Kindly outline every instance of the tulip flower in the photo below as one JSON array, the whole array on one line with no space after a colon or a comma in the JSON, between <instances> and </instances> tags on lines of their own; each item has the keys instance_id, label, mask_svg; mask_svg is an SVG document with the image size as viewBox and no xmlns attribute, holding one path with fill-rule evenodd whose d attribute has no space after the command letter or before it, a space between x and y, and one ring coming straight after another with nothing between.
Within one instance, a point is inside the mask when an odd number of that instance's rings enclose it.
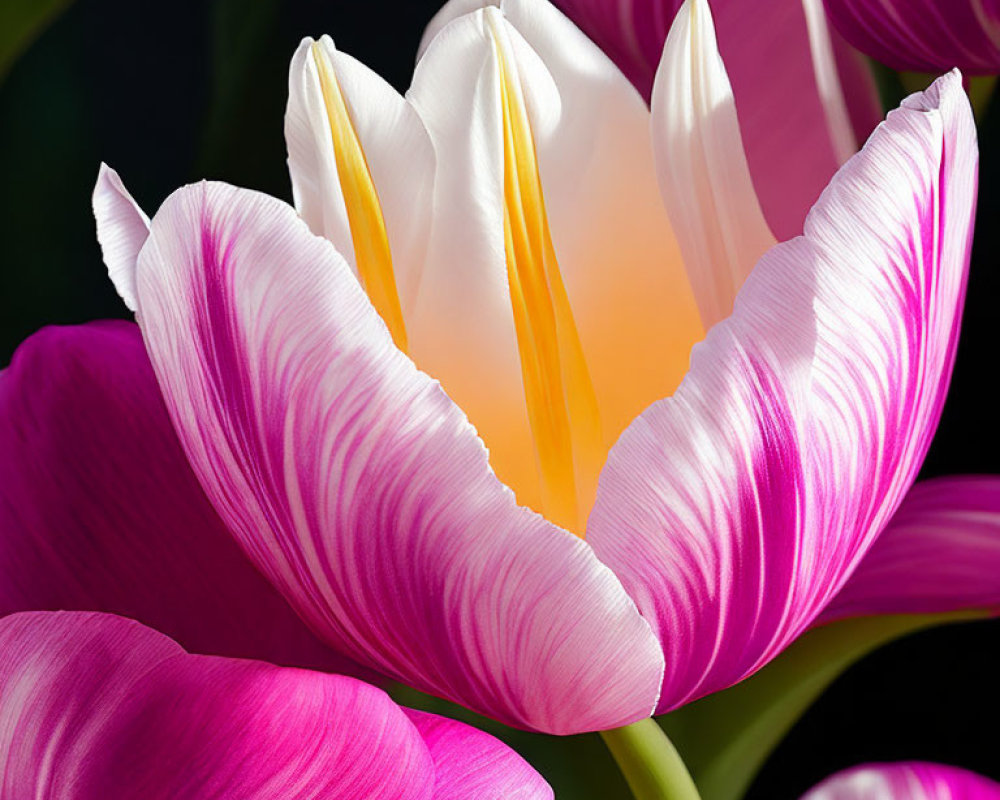
<instances>
[{"instance_id":1,"label":"tulip flower","mask_svg":"<svg viewBox=\"0 0 1000 800\"><path fill-rule=\"evenodd\" d=\"M0 793L5 797L71 797L77 800L116 797L310 800L387 798L433 800L475 798L553 798L552 790L518 755L485 733L455 721L398 707L381 690L352 678L220 657L188 654L174 640L129 619L90 612L22 612L0 619L0 753L4 754Z\"/></svg>"},{"instance_id":2,"label":"tulip flower","mask_svg":"<svg viewBox=\"0 0 1000 800\"><path fill-rule=\"evenodd\" d=\"M606 56L552 7L540 0L512 0L444 21L423 55L405 99L327 40L304 42L293 60L286 128L298 212L274 198L215 182L181 188L148 221L111 170L103 168L94 194L99 234L112 279L137 318L175 430L209 500L245 552L324 641L367 667L511 724L558 733L617 727L727 687L758 670L819 618L877 544L918 471L941 410L955 352L970 246L977 163L974 124L957 73L906 100L834 178L810 213L802 236L760 252L769 242L749 181L734 105L704 1L686 5L667 42L650 111ZM962 552L962 564L996 565Z\"/></svg>"},{"instance_id":3,"label":"tulip flower","mask_svg":"<svg viewBox=\"0 0 1000 800\"><path fill-rule=\"evenodd\" d=\"M829 26L821 0L769 0L763 3L748 3L743 0L710 0L718 31L719 49L731 80L750 172L766 221L779 241L800 234L806 214L838 167L854 154L884 115L868 62ZM649 99L667 35L684 0L554 0L561 9L609 55L645 98Z\"/></svg>"},{"instance_id":4,"label":"tulip flower","mask_svg":"<svg viewBox=\"0 0 1000 800\"><path fill-rule=\"evenodd\" d=\"M1000 797L1000 784L981 776L965 770L937 764L918 762L865 765L842 771L824 781L803 796L803 800L995 800Z\"/></svg>"},{"instance_id":5,"label":"tulip flower","mask_svg":"<svg viewBox=\"0 0 1000 800\"><path fill-rule=\"evenodd\" d=\"M824 0L830 18L841 34L857 48L894 69L939 72L956 66L970 74L995 74L1000 72L1000 1L987 0Z\"/></svg>"}]
</instances>

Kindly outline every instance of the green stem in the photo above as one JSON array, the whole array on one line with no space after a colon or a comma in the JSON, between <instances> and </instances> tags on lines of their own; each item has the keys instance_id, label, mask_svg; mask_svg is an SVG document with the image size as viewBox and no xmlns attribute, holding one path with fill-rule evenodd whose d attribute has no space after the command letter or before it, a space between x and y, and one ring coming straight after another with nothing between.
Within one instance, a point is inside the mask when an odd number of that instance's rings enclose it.
<instances>
[{"instance_id":1,"label":"green stem","mask_svg":"<svg viewBox=\"0 0 1000 800\"><path fill-rule=\"evenodd\" d=\"M650 718L619 728L600 732L626 780L636 800L701 800L698 791L687 769L674 746L657 722Z\"/></svg>"}]
</instances>

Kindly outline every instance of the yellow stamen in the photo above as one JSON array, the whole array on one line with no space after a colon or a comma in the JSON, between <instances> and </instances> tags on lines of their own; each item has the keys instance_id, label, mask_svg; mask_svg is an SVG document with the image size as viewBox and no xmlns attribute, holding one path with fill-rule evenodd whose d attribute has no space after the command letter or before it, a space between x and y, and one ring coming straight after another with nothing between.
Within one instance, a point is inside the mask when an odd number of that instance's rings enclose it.
<instances>
[{"instance_id":1,"label":"yellow stamen","mask_svg":"<svg viewBox=\"0 0 1000 800\"><path fill-rule=\"evenodd\" d=\"M505 249L511 298L528 413L541 479L545 515L552 521L582 536L585 519L581 518L592 503L599 463L605 455L595 395L550 235L530 122L516 71L504 51L499 32L494 28L500 83L504 144Z\"/></svg>"},{"instance_id":2,"label":"yellow stamen","mask_svg":"<svg viewBox=\"0 0 1000 800\"><path fill-rule=\"evenodd\" d=\"M405 352L407 348L407 337L395 279L390 248L380 203L367 161L353 124L333 68L319 42L312 44L311 53L316 66L330 127L338 175L345 204L359 277L372 303L385 322L397 346Z\"/></svg>"}]
</instances>

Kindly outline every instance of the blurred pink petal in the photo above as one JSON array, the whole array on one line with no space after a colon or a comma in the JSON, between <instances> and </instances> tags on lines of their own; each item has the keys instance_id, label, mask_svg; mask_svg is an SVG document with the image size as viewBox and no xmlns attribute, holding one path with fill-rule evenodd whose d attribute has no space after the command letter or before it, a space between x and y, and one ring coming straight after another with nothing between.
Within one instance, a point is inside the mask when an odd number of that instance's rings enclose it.
<instances>
[{"instance_id":1,"label":"blurred pink petal","mask_svg":"<svg viewBox=\"0 0 1000 800\"><path fill-rule=\"evenodd\" d=\"M715 327L693 353L691 371L674 396L651 406L621 437L604 468L587 536L600 558L614 569L646 618L653 623L667 655L661 712L737 682L771 659L814 620L875 541L912 482L936 427L953 363L969 256L977 167L974 124L958 73L951 73L903 104L831 183L807 219L805 236L774 247L757 265L737 299L734 315Z\"/></svg>"},{"instance_id":2,"label":"blurred pink petal","mask_svg":"<svg viewBox=\"0 0 1000 800\"><path fill-rule=\"evenodd\" d=\"M172 640L131 620L106 614L27 612L0 619L0 752L6 755L0 786L2 797L72 797L76 800L116 797L272 800L403 798L447 800L456 794L435 789L437 764L444 764L444 784L457 781L482 790L476 797L502 797L506 788L525 780L518 798L551 798L551 791L517 755L483 733L454 722L432 718L422 721L428 739L381 690L351 678L274 666L259 662L187 654ZM470 779L465 747L472 761L486 769Z\"/></svg>"},{"instance_id":3,"label":"blurred pink petal","mask_svg":"<svg viewBox=\"0 0 1000 800\"><path fill-rule=\"evenodd\" d=\"M820 0L776 0L764 3L748 3L743 0L713 0L711 6L715 17L721 54L731 79L751 173L767 221L779 241L800 233L805 215L839 165L861 144L881 117L874 80L828 28ZM555 0L558 6L604 49L648 100L669 27L682 3L677 0Z\"/></svg>"},{"instance_id":4,"label":"blurred pink petal","mask_svg":"<svg viewBox=\"0 0 1000 800\"><path fill-rule=\"evenodd\" d=\"M991 74L1000 72L1000 0L824 0L827 11L834 25L853 46L894 69L937 72L957 67L964 72L974 74Z\"/></svg>"},{"instance_id":5,"label":"blurred pink petal","mask_svg":"<svg viewBox=\"0 0 1000 800\"><path fill-rule=\"evenodd\" d=\"M245 557L205 497L177 441L136 325L117 321L42 330L23 343L0 378L0 615L26 610L69 609L113 612L133 617L172 636L194 652L265 659L295 666L344 667L348 662L314 637L273 587Z\"/></svg>"},{"instance_id":6,"label":"blurred pink petal","mask_svg":"<svg viewBox=\"0 0 1000 800\"><path fill-rule=\"evenodd\" d=\"M314 236L288 205L264 195L215 183L204 183L176 191L155 216L137 270L139 317L156 372L187 455L211 500L251 558L327 641L370 667L504 721L556 733L620 726L650 714L655 703L662 667L660 647L617 579L583 541L515 503L512 493L494 477L475 430L434 381L421 372L397 348L344 260L328 241Z\"/></svg>"},{"instance_id":7,"label":"blurred pink petal","mask_svg":"<svg viewBox=\"0 0 1000 800\"><path fill-rule=\"evenodd\" d=\"M916 484L910 491L888 526L862 560L858 568L824 612L822 621L868 614L935 613L972 609L1000 612L1000 476L963 476L936 479Z\"/></svg>"},{"instance_id":8,"label":"blurred pink petal","mask_svg":"<svg viewBox=\"0 0 1000 800\"><path fill-rule=\"evenodd\" d=\"M977 774L951 766L920 762L892 763L863 765L842 771L825 780L804 795L802 800L997 800L1000 796L1000 784Z\"/></svg>"}]
</instances>

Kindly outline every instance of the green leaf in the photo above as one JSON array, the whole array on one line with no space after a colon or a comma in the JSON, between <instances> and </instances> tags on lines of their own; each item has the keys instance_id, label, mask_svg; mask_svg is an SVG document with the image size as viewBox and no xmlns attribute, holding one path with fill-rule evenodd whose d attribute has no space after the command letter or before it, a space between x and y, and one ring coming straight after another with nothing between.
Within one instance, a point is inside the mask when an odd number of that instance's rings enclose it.
<instances>
[{"instance_id":1,"label":"green leaf","mask_svg":"<svg viewBox=\"0 0 1000 800\"><path fill-rule=\"evenodd\" d=\"M72 0L3 0L0 4L0 83L4 79L13 64L43 30L57 18L70 4Z\"/></svg>"},{"instance_id":2,"label":"green leaf","mask_svg":"<svg viewBox=\"0 0 1000 800\"><path fill-rule=\"evenodd\" d=\"M857 618L833 623L807 632L777 658L756 674L732 688L709 696L657 719L678 749L705 800L737 800L742 797L765 760L799 718L835 678L866 654L896 638L942 623L984 618L986 613L972 611L932 615L893 615Z\"/></svg>"}]
</instances>

